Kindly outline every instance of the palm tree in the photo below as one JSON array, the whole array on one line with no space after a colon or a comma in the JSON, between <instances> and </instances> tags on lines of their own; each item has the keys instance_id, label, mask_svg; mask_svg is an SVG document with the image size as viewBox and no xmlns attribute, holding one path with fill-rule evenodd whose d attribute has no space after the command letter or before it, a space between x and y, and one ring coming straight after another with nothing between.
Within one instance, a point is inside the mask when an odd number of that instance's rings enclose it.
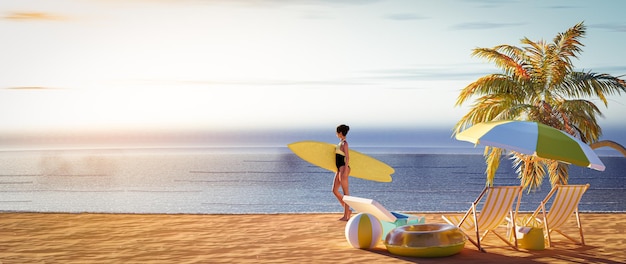
<instances>
[{"instance_id":1,"label":"palm tree","mask_svg":"<svg viewBox=\"0 0 626 264\"><path fill-rule=\"evenodd\" d=\"M460 106L471 98L476 97L471 109L455 126L454 134L480 122L500 120L517 120L536 121L563 130L589 144L596 142L603 133L595 118L603 114L589 98L598 98L608 107L607 96L626 92L626 81L612 75L580 71L574 71L572 61L582 50L580 40L585 34L586 28L582 22L557 35L551 44L544 41L534 42L525 37L521 41L522 47L507 45L500 45L493 48L474 48L472 55L492 62L503 72L484 76L465 87L457 98L456 106ZM560 162L511 152L514 166L525 189L533 189L541 185L544 177L548 174L552 185L559 183L566 184L568 180L568 165ZM486 147L484 153L487 165L487 184L491 185L503 154L505 150L493 147Z\"/></svg>"}]
</instances>

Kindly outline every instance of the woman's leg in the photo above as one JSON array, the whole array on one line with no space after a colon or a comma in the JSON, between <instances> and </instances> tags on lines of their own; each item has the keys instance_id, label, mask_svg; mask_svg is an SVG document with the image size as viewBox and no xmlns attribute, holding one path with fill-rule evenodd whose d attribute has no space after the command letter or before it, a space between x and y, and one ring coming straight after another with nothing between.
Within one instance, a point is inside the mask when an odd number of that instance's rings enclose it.
<instances>
[{"instance_id":1,"label":"woman's leg","mask_svg":"<svg viewBox=\"0 0 626 264\"><path fill-rule=\"evenodd\" d=\"M350 167L348 166L342 166L339 171L340 171L340 175L339 176L340 180L340 184L344 195L350 195L349 190L349 181ZM341 220L345 220L345 221L349 220L351 215L351 211L349 205L345 203L344 204L342 200L342 204L344 207L344 214Z\"/></svg>"},{"instance_id":2,"label":"woman's leg","mask_svg":"<svg viewBox=\"0 0 626 264\"><path fill-rule=\"evenodd\" d=\"M340 179L340 174L339 170L337 171L335 175L332 187L332 191L335 196L342 206L343 207L345 203L343 201L343 196L339 191L340 186L342 185Z\"/></svg>"}]
</instances>

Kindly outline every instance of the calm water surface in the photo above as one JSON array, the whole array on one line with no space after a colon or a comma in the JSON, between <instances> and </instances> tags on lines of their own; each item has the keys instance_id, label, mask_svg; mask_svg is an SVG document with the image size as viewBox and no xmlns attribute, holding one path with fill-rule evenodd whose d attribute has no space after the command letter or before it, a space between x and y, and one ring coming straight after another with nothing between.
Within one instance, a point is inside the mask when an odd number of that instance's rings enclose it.
<instances>
[{"instance_id":1,"label":"calm water surface","mask_svg":"<svg viewBox=\"0 0 626 264\"><path fill-rule=\"evenodd\" d=\"M331 192L333 173L316 167L302 160L284 148L257 150L235 149L87 150L0 152L0 211L43 212L166 213L279 213L340 212L341 208ZM419 154L372 150L369 154L396 168L392 183L382 183L350 178L351 195L376 199L389 210L411 212L465 211L485 185L484 160L481 154ZM601 157L607 168L601 172L575 166L570 166L570 184L590 183L591 187L583 197L580 206L581 211L602 212L626 212L626 159L622 157ZM543 187L535 192L524 193L520 210L533 211L551 188L547 178ZM517 185L519 181L507 160L503 160L496 177L495 185Z\"/></svg>"}]
</instances>

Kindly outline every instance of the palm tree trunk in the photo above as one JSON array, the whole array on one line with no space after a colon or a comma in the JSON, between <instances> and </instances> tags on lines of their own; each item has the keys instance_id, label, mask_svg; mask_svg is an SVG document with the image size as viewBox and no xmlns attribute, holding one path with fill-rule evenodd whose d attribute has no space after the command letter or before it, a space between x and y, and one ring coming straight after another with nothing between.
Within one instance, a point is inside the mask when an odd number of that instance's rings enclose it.
<instances>
[{"instance_id":1,"label":"palm tree trunk","mask_svg":"<svg viewBox=\"0 0 626 264\"><path fill-rule=\"evenodd\" d=\"M599 141L592 144L589 146L593 149L595 149L603 147L610 147L615 149L619 151L625 158L626 156L626 148L620 144L614 141L608 140L601 140L603 141Z\"/></svg>"}]
</instances>

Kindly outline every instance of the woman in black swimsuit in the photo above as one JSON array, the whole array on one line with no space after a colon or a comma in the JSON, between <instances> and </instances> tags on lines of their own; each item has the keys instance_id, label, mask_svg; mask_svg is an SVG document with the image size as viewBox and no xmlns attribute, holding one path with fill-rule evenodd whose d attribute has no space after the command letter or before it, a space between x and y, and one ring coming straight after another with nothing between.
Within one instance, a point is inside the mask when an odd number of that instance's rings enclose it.
<instances>
[{"instance_id":1,"label":"woman in black swimsuit","mask_svg":"<svg viewBox=\"0 0 626 264\"><path fill-rule=\"evenodd\" d=\"M349 184L348 177L350 173L349 160L349 151L348 144L346 140L346 136L349 130L349 126L342 124L337 127L337 136L340 140L337 146L335 151L337 171L335 174L332 191L344 209L344 216L339 220L346 221L350 220L351 212L350 207L345 203L343 202L343 195L344 195L349 195ZM340 186L344 194L342 195L339 191Z\"/></svg>"}]
</instances>

